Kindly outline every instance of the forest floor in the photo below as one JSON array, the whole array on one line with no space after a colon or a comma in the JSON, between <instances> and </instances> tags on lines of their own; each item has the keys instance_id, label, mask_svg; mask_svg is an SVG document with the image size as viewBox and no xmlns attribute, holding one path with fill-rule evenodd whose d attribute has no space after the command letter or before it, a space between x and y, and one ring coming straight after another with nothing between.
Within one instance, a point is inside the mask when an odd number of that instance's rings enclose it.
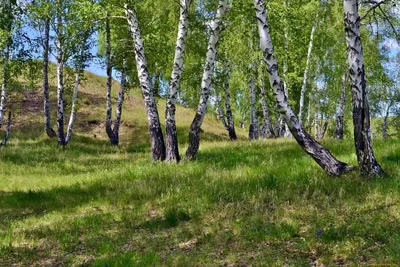
<instances>
[{"instance_id":1,"label":"forest floor","mask_svg":"<svg viewBox=\"0 0 400 267\"><path fill-rule=\"evenodd\" d=\"M318 166L293 140L270 140L250 142L245 140L246 131L238 129L241 141L229 142L225 131L215 117L208 115L204 123L200 152L196 161L174 164L152 163L143 104L138 94L128 98L124 111L121 133L122 144L118 147L110 147L104 132L105 101L99 88L105 82L99 77L98 87L92 78L92 88L86 87L81 90L81 101L75 133L70 144L64 150L43 134L39 92L24 92L13 106L17 111L9 145L0 149L0 266L324 266L400 266L400 142L394 138L384 141L374 140L376 155L387 174L380 178L360 177L356 171L339 177L328 176ZM322 142L341 160L354 165L356 161L352 140L337 141L327 139ZM185 151L187 130L195 112L178 106L178 130L181 142L181 154ZM160 117L166 103L159 99Z\"/></svg>"}]
</instances>

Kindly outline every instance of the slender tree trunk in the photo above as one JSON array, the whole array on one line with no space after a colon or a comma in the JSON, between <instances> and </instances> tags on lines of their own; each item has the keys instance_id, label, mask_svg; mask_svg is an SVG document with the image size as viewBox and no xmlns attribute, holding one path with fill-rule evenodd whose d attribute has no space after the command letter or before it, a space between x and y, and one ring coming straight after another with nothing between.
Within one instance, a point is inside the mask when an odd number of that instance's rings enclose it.
<instances>
[{"instance_id":1,"label":"slender tree trunk","mask_svg":"<svg viewBox=\"0 0 400 267\"><path fill-rule=\"evenodd\" d=\"M168 92L168 97L166 107L166 160L170 162L179 162L180 158L175 117L176 108L176 104L181 77L183 69L185 50L185 43L188 30L188 22L189 9L191 0L180 0L180 15L176 45L173 68L170 82Z\"/></svg>"},{"instance_id":2,"label":"slender tree trunk","mask_svg":"<svg viewBox=\"0 0 400 267\"><path fill-rule=\"evenodd\" d=\"M48 137L52 138L57 136L56 132L52 129L51 124L50 104L49 95L48 69L49 57L49 52L50 30L50 18L46 18L44 23L43 50L43 82L44 104L44 116L45 130L48 136Z\"/></svg>"},{"instance_id":3,"label":"slender tree trunk","mask_svg":"<svg viewBox=\"0 0 400 267\"><path fill-rule=\"evenodd\" d=\"M126 68L126 60L124 59L123 63L123 67L121 73L121 82L120 91L118 95L117 105L116 110L116 117L114 123L113 129L113 133L117 146L119 143L119 130L121 122L122 113L122 109L124 101L126 86L127 88Z\"/></svg>"},{"instance_id":4,"label":"slender tree trunk","mask_svg":"<svg viewBox=\"0 0 400 267\"><path fill-rule=\"evenodd\" d=\"M311 115L312 101L312 95L313 94L309 93L309 103L307 113L307 128L306 128L309 133L311 133L312 123Z\"/></svg>"},{"instance_id":5,"label":"slender tree trunk","mask_svg":"<svg viewBox=\"0 0 400 267\"><path fill-rule=\"evenodd\" d=\"M323 139L326 133L328 125L330 121L330 116L327 116L327 117L322 125L321 130L319 134L318 139L321 139L319 140Z\"/></svg>"},{"instance_id":6,"label":"slender tree trunk","mask_svg":"<svg viewBox=\"0 0 400 267\"><path fill-rule=\"evenodd\" d=\"M219 92L215 89L215 101L217 114L218 118L222 123L225 129L229 132L229 127L227 121L226 121L224 113L221 107L220 100Z\"/></svg>"},{"instance_id":7,"label":"slender tree trunk","mask_svg":"<svg viewBox=\"0 0 400 267\"><path fill-rule=\"evenodd\" d=\"M215 19L211 24L210 34L207 51L206 58L206 64L204 65L203 74L201 85L200 101L198 105L196 114L194 118L190 127L189 134L189 146L185 154L185 158L190 159L196 158L198 151L200 143L200 128L204 119L205 115L211 87L212 74L214 70L215 60L217 52L217 44L219 39L219 35L222 29L222 18L227 8L227 0L220 0L218 6L217 14Z\"/></svg>"},{"instance_id":8,"label":"slender tree trunk","mask_svg":"<svg viewBox=\"0 0 400 267\"><path fill-rule=\"evenodd\" d=\"M3 140L0 145L1 146L6 146L9 138L10 133L11 125L12 114L10 110L8 113L8 119L7 121L5 135Z\"/></svg>"},{"instance_id":9,"label":"slender tree trunk","mask_svg":"<svg viewBox=\"0 0 400 267\"><path fill-rule=\"evenodd\" d=\"M368 92L366 86L364 64L363 52L360 31L360 19L358 11L358 0L344 0L344 6L345 28L348 56L349 76L351 81L353 110L354 136L356 152L362 175L380 175L385 173L375 158L372 147L371 140L370 118L368 98Z\"/></svg>"},{"instance_id":10,"label":"slender tree trunk","mask_svg":"<svg viewBox=\"0 0 400 267\"><path fill-rule=\"evenodd\" d=\"M241 119L240 124L240 128L245 129L245 124L246 110L243 108Z\"/></svg>"},{"instance_id":11,"label":"slender tree trunk","mask_svg":"<svg viewBox=\"0 0 400 267\"><path fill-rule=\"evenodd\" d=\"M60 12L62 11L58 10L57 20L56 41L57 55L56 59L57 63L57 109L58 143L59 145L64 146L66 145L65 139L64 128L64 101L63 97L64 89L63 73L64 63L63 38L62 19Z\"/></svg>"},{"instance_id":12,"label":"slender tree trunk","mask_svg":"<svg viewBox=\"0 0 400 267\"><path fill-rule=\"evenodd\" d=\"M258 122L256 110L256 88L254 78L255 77L251 77L249 85L250 87L250 115L249 134L249 139L252 140L257 140L259 137Z\"/></svg>"},{"instance_id":13,"label":"slender tree trunk","mask_svg":"<svg viewBox=\"0 0 400 267\"><path fill-rule=\"evenodd\" d=\"M348 75L347 69L342 78L341 95L337 111L336 130L336 138L339 139L343 139L344 131L344 114L346 98L346 91Z\"/></svg>"},{"instance_id":14,"label":"slender tree trunk","mask_svg":"<svg viewBox=\"0 0 400 267\"><path fill-rule=\"evenodd\" d=\"M225 80L224 84L225 100L225 107L228 129L229 136L231 141L237 140L237 137L234 124L234 119L233 114L231 108L230 84L230 75L229 64L225 62Z\"/></svg>"},{"instance_id":15,"label":"slender tree trunk","mask_svg":"<svg viewBox=\"0 0 400 267\"><path fill-rule=\"evenodd\" d=\"M382 132L382 139L386 139L387 137L388 120L388 118L390 114L390 109L393 104L394 103L390 102L386 109L385 114L385 116L383 121Z\"/></svg>"},{"instance_id":16,"label":"slender tree trunk","mask_svg":"<svg viewBox=\"0 0 400 267\"><path fill-rule=\"evenodd\" d=\"M314 135L315 139L318 139L320 131L319 133L319 122L318 115L318 111L316 108L314 116L314 131L315 131Z\"/></svg>"},{"instance_id":17,"label":"slender tree trunk","mask_svg":"<svg viewBox=\"0 0 400 267\"><path fill-rule=\"evenodd\" d=\"M284 25L284 44L285 54L284 58L283 71L284 79L283 83L286 97L289 99L288 94L288 75L287 77L288 70L288 66L289 44L289 29L287 17L288 15L286 13L289 7L288 4L288 0L285 0L285 6L286 12L285 10ZM280 116L279 125L277 128L278 137L282 137L284 136L291 139L291 135L286 123L282 116Z\"/></svg>"},{"instance_id":18,"label":"slender tree trunk","mask_svg":"<svg viewBox=\"0 0 400 267\"><path fill-rule=\"evenodd\" d=\"M279 75L277 62L273 50L273 46L269 30L264 0L254 0L256 10L256 14L260 38L260 42L269 75L271 88L273 89L275 98L278 105L278 110L284 117L289 129L300 146L328 173L332 175L339 175L349 170L350 169L347 164L339 161L331 155L331 153L311 137L302 127L288 103L283 84Z\"/></svg>"},{"instance_id":19,"label":"slender tree trunk","mask_svg":"<svg viewBox=\"0 0 400 267\"><path fill-rule=\"evenodd\" d=\"M111 35L110 24L109 13L107 13L106 24L106 72L107 76L106 95L106 132L111 144L114 145L118 145L118 141L115 135L114 134L112 127L112 100L111 96L112 82L112 71L111 48Z\"/></svg>"},{"instance_id":20,"label":"slender tree trunk","mask_svg":"<svg viewBox=\"0 0 400 267\"><path fill-rule=\"evenodd\" d=\"M70 142L72 134L74 121L76 116L76 104L80 82L81 70L77 70L76 74L75 75L75 83L72 100L70 117L67 130L66 140L65 141L67 145Z\"/></svg>"},{"instance_id":21,"label":"slender tree trunk","mask_svg":"<svg viewBox=\"0 0 400 267\"><path fill-rule=\"evenodd\" d=\"M127 5L125 5L125 11L130 33L134 42L136 62L140 86L141 88L147 114L151 144L153 160L165 160L166 154L165 146L158 113L156 101L152 91L150 79L147 67L147 63L144 46L135 10L128 9Z\"/></svg>"},{"instance_id":22,"label":"slender tree trunk","mask_svg":"<svg viewBox=\"0 0 400 267\"><path fill-rule=\"evenodd\" d=\"M317 26L318 16L318 12L317 14L311 31L309 44L307 58L306 63L306 67L304 73L303 81L300 96L299 107L299 111L298 118L300 123L302 123L303 113L304 100L306 91L307 81L310 63L311 63L311 59L313 44L315 31Z\"/></svg>"},{"instance_id":23,"label":"slender tree trunk","mask_svg":"<svg viewBox=\"0 0 400 267\"><path fill-rule=\"evenodd\" d=\"M275 136L274 129L273 129L269 114L267 102L267 99L265 91L265 87L264 78L262 78L261 83L261 101L263 113L263 124L261 130L261 138L274 138Z\"/></svg>"},{"instance_id":24,"label":"slender tree trunk","mask_svg":"<svg viewBox=\"0 0 400 267\"><path fill-rule=\"evenodd\" d=\"M9 64L10 46L10 42L9 40L5 46L5 49L3 67L3 80L1 92L0 105L0 129L2 127L5 111L6 113L6 103L7 91L9 76Z\"/></svg>"}]
</instances>

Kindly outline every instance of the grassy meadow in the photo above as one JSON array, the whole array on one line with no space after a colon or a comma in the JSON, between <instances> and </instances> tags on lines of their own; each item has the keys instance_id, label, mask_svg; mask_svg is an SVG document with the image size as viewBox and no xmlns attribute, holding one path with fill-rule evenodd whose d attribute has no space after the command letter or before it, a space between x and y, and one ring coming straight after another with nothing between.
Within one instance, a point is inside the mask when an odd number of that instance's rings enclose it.
<instances>
[{"instance_id":1,"label":"grassy meadow","mask_svg":"<svg viewBox=\"0 0 400 267\"><path fill-rule=\"evenodd\" d=\"M20 101L13 104L20 111L16 113L9 145L0 149L0 266L355 266L400 265L400 142L396 139L374 140L375 153L387 174L380 178L362 178L355 172L338 177L327 176L309 156L305 154L293 140L272 140L249 142L245 140L246 131L239 129L239 142L229 142L226 132L214 116L208 115L204 123L200 153L196 161L170 164L151 161L144 108L137 92L132 92L125 105L121 134L122 146L112 148L106 140L104 128L105 106L103 78L92 76L90 84L83 87L80 94L80 108L72 141L65 149L58 148L55 140L49 140L43 133L40 92L22 92ZM356 161L352 140L337 141L328 139L323 142L339 159L354 165ZM195 112L178 106L177 121L181 144L181 153L185 152L187 130ZM159 116L163 117L165 102L159 99Z\"/></svg>"}]
</instances>

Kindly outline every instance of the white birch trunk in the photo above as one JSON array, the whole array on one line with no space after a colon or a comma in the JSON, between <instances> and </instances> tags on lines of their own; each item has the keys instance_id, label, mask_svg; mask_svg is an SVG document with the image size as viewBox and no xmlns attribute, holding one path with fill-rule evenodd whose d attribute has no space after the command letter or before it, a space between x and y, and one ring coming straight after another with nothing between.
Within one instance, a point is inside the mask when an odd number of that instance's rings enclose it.
<instances>
[{"instance_id":1,"label":"white birch trunk","mask_svg":"<svg viewBox=\"0 0 400 267\"><path fill-rule=\"evenodd\" d=\"M304 100L306 91L307 81L312 52L314 37L315 31L317 26L318 18L318 12L311 31L309 44L308 49L306 64L301 91L300 96L299 107L299 111L298 118L300 123L302 123L303 113Z\"/></svg>"},{"instance_id":2,"label":"white birch trunk","mask_svg":"<svg viewBox=\"0 0 400 267\"><path fill-rule=\"evenodd\" d=\"M237 140L237 137L234 125L234 119L231 107L230 85L230 70L229 63L225 62L225 80L224 84L225 100L225 108L226 116L228 127L228 131L230 139L231 140Z\"/></svg>"},{"instance_id":3,"label":"white birch trunk","mask_svg":"<svg viewBox=\"0 0 400 267\"><path fill-rule=\"evenodd\" d=\"M52 138L57 136L56 132L52 129L51 124L50 102L49 95L49 87L48 74L49 52L50 30L50 19L46 18L44 22L43 51L43 89L44 101L43 105L44 109L44 116L45 130L48 137Z\"/></svg>"},{"instance_id":4,"label":"white birch trunk","mask_svg":"<svg viewBox=\"0 0 400 267\"><path fill-rule=\"evenodd\" d=\"M111 97L112 81L112 70L113 70L111 58L111 34L109 13L107 13L106 23L106 27L105 32L106 30L106 73L107 77L106 92L106 132L111 144L114 145L118 145L117 139L114 134L112 127L112 101Z\"/></svg>"},{"instance_id":5,"label":"white birch trunk","mask_svg":"<svg viewBox=\"0 0 400 267\"><path fill-rule=\"evenodd\" d=\"M348 74L347 69L343 75L342 79L341 94L339 103L337 111L336 130L336 138L339 139L343 139L344 131L344 114L346 98L347 76L348 77L347 72Z\"/></svg>"},{"instance_id":6,"label":"white birch trunk","mask_svg":"<svg viewBox=\"0 0 400 267\"><path fill-rule=\"evenodd\" d=\"M372 147L371 140L370 118L368 98L368 92L366 87L363 52L360 29L360 19L358 11L358 0L344 0L344 14L346 39L347 45L348 59L349 75L351 83L352 93L353 112L354 136L356 152L360 169L362 175L380 175L385 173L375 158Z\"/></svg>"},{"instance_id":7,"label":"white birch trunk","mask_svg":"<svg viewBox=\"0 0 400 267\"><path fill-rule=\"evenodd\" d=\"M263 123L261 131L261 138L271 138L275 137L275 135L270 118L269 113L267 102L267 98L266 96L264 78L262 78L261 85L261 100L263 115Z\"/></svg>"},{"instance_id":8,"label":"white birch trunk","mask_svg":"<svg viewBox=\"0 0 400 267\"><path fill-rule=\"evenodd\" d=\"M227 0L220 0L218 6L216 17L211 24L210 31L210 35L208 43L206 58L206 62L204 66L201 87L200 100L198 105L196 114L194 118L190 127L189 134L189 146L185 154L185 158L190 159L196 158L198 151L200 143L200 128L204 119L206 111L208 101L210 94L211 86L212 74L214 70L215 60L217 53L217 45L219 38L220 33L222 29L222 18L227 8Z\"/></svg>"},{"instance_id":9,"label":"white birch trunk","mask_svg":"<svg viewBox=\"0 0 400 267\"><path fill-rule=\"evenodd\" d=\"M254 78L255 77L251 77L249 85L250 89L250 115L249 134L249 140L256 140L259 138L258 121L257 115L256 112L256 88Z\"/></svg>"},{"instance_id":10,"label":"white birch trunk","mask_svg":"<svg viewBox=\"0 0 400 267\"><path fill-rule=\"evenodd\" d=\"M277 61L274 55L273 46L269 30L264 0L254 0L254 4L256 9L256 15L259 32L261 48L263 52L269 76L271 88L273 89L275 98L278 105L278 110L283 116L291 132L296 140L303 149L307 153L327 172L332 175L339 175L349 170L348 165L335 159L330 152L313 139L302 127L288 103L283 84L279 75Z\"/></svg>"},{"instance_id":11,"label":"white birch trunk","mask_svg":"<svg viewBox=\"0 0 400 267\"><path fill-rule=\"evenodd\" d=\"M168 91L168 97L166 107L166 160L170 162L178 162L180 159L176 125L175 117L176 105L181 77L183 69L185 50L185 43L188 30L188 22L189 9L191 0L180 0L180 15L176 45L173 67L171 78Z\"/></svg>"},{"instance_id":12,"label":"white birch trunk","mask_svg":"<svg viewBox=\"0 0 400 267\"><path fill-rule=\"evenodd\" d=\"M63 74L64 62L64 58L63 41L62 43L63 35L63 30L62 23L61 10L58 10L57 18L56 41L57 54L56 58L57 70L57 112L58 140L58 144L62 146L66 145L65 139L64 126L64 102L63 98L64 88Z\"/></svg>"},{"instance_id":13,"label":"white birch trunk","mask_svg":"<svg viewBox=\"0 0 400 267\"><path fill-rule=\"evenodd\" d=\"M393 104L393 102L390 102L386 109L384 118L383 122L382 131L382 139L386 139L387 137L388 121L389 116L390 114L390 110Z\"/></svg>"},{"instance_id":14,"label":"white birch trunk","mask_svg":"<svg viewBox=\"0 0 400 267\"><path fill-rule=\"evenodd\" d=\"M136 63L139 81L145 105L149 127L150 138L152 151L153 160L165 160L166 156L165 146L156 102L151 87L150 77L147 68L147 60L145 55L145 51L136 13L133 9L128 9L127 5L125 5L125 12L130 31L134 44Z\"/></svg>"},{"instance_id":15,"label":"white birch trunk","mask_svg":"<svg viewBox=\"0 0 400 267\"><path fill-rule=\"evenodd\" d=\"M78 69L75 75L75 82L72 100L70 116L68 125L67 129L66 142L67 145L70 142L72 134L74 121L75 121L76 113L76 104L80 82L80 79L81 71L79 70Z\"/></svg>"},{"instance_id":16,"label":"white birch trunk","mask_svg":"<svg viewBox=\"0 0 400 267\"><path fill-rule=\"evenodd\" d=\"M8 119L7 121L5 134L4 138L0 145L1 146L6 146L9 139L11 127L11 124L12 114L10 110L8 113Z\"/></svg>"},{"instance_id":17,"label":"white birch trunk","mask_svg":"<svg viewBox=\"0 0 400 267\"><path fill-rule=\"evenodd\" d=\"M117 146L119 143L119 130L121 122L122 113L122 109L124 101L126 88L127 87L126 66L126 61L124 58L123 64L123 68L121 72L120 91L118 95L117 105L116 110L116 118L115 118L113 130L114 136L116 140Z\"/></svg>"}]
</instances>

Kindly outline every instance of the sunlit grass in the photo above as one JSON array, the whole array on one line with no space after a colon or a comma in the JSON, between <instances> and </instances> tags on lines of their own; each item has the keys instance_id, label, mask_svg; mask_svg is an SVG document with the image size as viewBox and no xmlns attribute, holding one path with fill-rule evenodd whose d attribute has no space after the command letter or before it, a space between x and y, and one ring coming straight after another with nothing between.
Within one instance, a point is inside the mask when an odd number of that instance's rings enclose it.
<instances>
[{"instance_id":1,"label":"sunlit grass","mask_svg":"<svg viewBox=\"0 0 400 267\"><path fill-rule=\"evenodd\" d=\"M149 152L128 152L134 145L124 145L118 148L109 146L105 141L76 136L73 143L63 150L44 139L33 141L14 140L9 146L0 151L0 257L5 265L15 263L21 265L75 265L88 264L98 266L151 266L156 265L179 266L213 266L221 264L281 266L286 263L295 266L303 266L315 262L333 265L342 263L355 266L380 262L397 262L400 258L399 242L400 196L399 168L400 148L397 140L375 142L376 154L388 174L385 178L361 178L356 172L336 178L327 175L292 141L283 140L226 142L203 142L197 161L171 165L151 162ZM324 143L342 160L356 164L351 141L338 142L329 140Z\"/></svg>"}]
</instances>

